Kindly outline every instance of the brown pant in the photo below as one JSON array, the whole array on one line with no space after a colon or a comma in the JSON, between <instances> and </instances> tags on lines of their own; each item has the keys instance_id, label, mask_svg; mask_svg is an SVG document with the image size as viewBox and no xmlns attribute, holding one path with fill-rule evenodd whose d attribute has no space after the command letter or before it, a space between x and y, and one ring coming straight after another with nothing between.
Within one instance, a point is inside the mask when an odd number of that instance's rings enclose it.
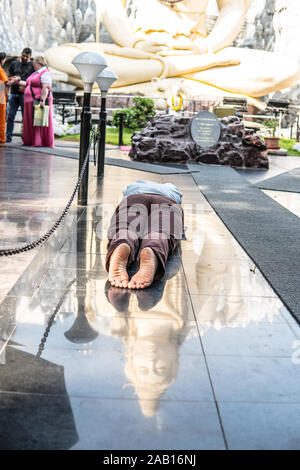
<instances>
[{"instance_id":1,"label":"brown pant","mask_svg":"<svg viewBox=\"0 0 300 470\"><path fill-rule=\"evenodd\" d=\"M148 247L152 249L157 257L158 261L158 267L156 272L155 279L159 279L164 276L166 262L169 256L175 249L182 237L184 220L183 211L181 205L176 203L173 199L164 196L153 194L134 194L124 199L116 209L112 218L108 232L108 236L109 242L105 265L108 272L110 257L115 248L122 243L127 243L131 249L128 261L128 266L137 259L139 261L139 255L142 249Z\"/></svg>"}]
</instances>

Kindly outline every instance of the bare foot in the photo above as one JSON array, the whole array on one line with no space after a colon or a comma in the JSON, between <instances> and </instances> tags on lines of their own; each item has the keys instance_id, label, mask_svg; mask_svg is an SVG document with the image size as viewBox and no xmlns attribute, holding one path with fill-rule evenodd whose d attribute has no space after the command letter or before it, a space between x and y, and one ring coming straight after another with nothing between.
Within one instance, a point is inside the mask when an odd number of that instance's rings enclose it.
<instances>
[{"instance_id":1,"label":"bare foot","mask_svg":"<svg viewBox=\"0 0 300 470\"><path fill-rule=\"evenodd\" d=\"M121 287L125 288L128 287L128 280L129 280L126 268L128 259L130 252L130 246L126 243L122 243L116 247L112 254L110 258L109 269L109 280L112 286Z\"/></svg>"},{"instance_id":2,"label":"bare foot","mask_svg":"<svg viewBox=\"0 0 300 470\"><path fill-rule=\"evenodd\" d=\"M128 284L128 288L135 289L142 289L150 286L153 281L154 277L158 264L157 258L155 254L151 248L146 247L141 251L140 256L140 264L138 272L134 275Z\"/></svg>"}]
</instances>

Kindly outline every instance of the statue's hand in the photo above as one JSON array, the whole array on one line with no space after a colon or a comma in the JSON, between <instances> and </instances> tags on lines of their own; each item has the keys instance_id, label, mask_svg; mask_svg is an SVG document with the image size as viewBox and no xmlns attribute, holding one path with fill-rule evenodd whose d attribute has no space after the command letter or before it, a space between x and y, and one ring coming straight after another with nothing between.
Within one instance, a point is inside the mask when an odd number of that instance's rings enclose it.
<instances>
[{"instance_id":1,"label":"statue's hand","mask_svg":"<svg viewBox=\"0 0 300 470\"><path fill-rule=\"evenodd\" d=\"M165 50L172 49L172 38L166 33L159 33L153 32L155 33L148 34L145 39L143 39L136 41L135 48L146 52L155 53Z\"/></svg>"},{"instance_id":2,"label":"statue's hand","mask_svg":"<svg viewBox=\"0 0 300 470\"><path fill-rule=\"evenodd\" d=\"M167 47L156 42L144 40L140 40L135 46L135 48L141 50L145 52L154 53L156 53L167 49Z\"/></svg>"},{"instance_id":3,"label":"statue's hand","mask_svg":"<svg viewBox=\"0 0 300 470\"><path fill-rule=\"evenodd\" d=\"M193 42L187 37L183 35L179 35L174 38L172 38L172 49L183 50L193 50Z\"/></svg>"}]
</instances>

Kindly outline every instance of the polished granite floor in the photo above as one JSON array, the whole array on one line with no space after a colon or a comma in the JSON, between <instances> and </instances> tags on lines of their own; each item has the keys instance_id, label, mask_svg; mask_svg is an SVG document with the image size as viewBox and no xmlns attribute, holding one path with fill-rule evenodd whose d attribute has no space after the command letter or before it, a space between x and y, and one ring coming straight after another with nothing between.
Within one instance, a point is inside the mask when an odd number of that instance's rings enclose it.
<instances>
[{"instance_id":1,"label":"polished granite floor","mask_svg":"<svg viewBox=\"0 0 300 470\"><path fill-rule=\"evenodd\" d=\"M0 449L291 449L300 449L300 406L299 389L300 367L300 328L253 262L248 257L199 191L190 175L161 176L110 166L106 167L104 183L97 186L94 169L91 165L89 206L85 209L74 206L62 225L48 243L38 250L11 258L0 258L0 365ZM114 288L109 285L103 264L106 248L106 232L112 211L121 198L122 188L136 179L149 179L159 182L173 181L182 190L185 216L186 238L169 261L165 278L144 291L133 291ZM59 214L70 194L77 174L77 161L27 152L0 149L0 179L1 247L25 243L44 233ZM298 194L270 194L290 210L297 206Z\"/></svg>"},{"instance_id":2,"label":"polished granite floor","mask_svg":"<svg viewBox=\"0 0 300 470\"><path fill-rule=\"evenodd\" d=\"M66 201L71 195L77 173L77 162L65 159L58 159L50 155L33 154L23 151L12 149L7 146L1 149L0 160L0 248L6 248L23 246L35 240L47 232L66 205ZM9 292L26 268L33 260L36 255L36 251L28 251L11 258L0 258L0 300Z\"/></svg>"}]
</instances>

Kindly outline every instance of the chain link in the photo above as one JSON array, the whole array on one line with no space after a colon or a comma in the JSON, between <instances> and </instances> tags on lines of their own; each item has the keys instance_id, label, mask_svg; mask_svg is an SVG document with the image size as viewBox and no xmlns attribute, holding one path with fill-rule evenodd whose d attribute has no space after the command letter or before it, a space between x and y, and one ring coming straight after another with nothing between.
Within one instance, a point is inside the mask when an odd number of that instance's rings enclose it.
<instances>
[{"instance_id":1,"label":"chain link","mask_svg":"<svg viewBox=\"0 0 300 470\"><path fill-rule=\"evenodd\" d=\"M22 247L17 248L3 249L0 250L0 256L9 256L22 253L33 249L40 245L45 243L59 226L66 215L72 204L81 183L89 158L92 142L94 142L97 128L93 126L92 130L92 134L90 138L86 156L76 185L70 199L63 212L50 229L49 231L37 240L33 242Z\"/></svg>"}]
</instances>

